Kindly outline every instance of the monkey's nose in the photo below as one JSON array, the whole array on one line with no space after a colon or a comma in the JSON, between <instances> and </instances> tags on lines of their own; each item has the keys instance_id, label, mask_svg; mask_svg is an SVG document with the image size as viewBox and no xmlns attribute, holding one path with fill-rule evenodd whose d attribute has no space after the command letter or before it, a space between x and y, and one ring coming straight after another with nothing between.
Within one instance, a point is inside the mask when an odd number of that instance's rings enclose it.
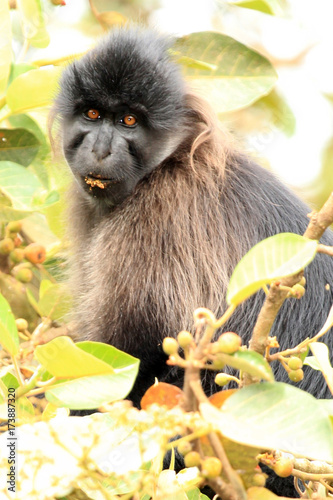
<instances>
[{"instance_id":1,"label":"monkey's nose","mask_svg":"<svg viewBox=\"0 0 333 500\"><path fill-rule=\"evenodd\" d=\"M104 144L102 142L98 142L96 141L91 151L95 156L98 161L100 161L111 155L111 150L110 145Z\"/></svg>"}]
</instances>

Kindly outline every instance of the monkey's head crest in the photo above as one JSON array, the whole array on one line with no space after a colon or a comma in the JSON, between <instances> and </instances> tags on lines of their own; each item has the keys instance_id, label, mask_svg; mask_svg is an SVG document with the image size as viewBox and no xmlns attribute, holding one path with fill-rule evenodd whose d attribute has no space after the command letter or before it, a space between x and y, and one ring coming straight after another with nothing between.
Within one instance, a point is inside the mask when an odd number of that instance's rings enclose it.
<instances>
[{"instance_id":1,"label":"monkey's head crest","mask_svg":"<svg viewBox=\"0 0 333 500\"><path fill-rule=\"evenodd\" d=\"M60 92L55 103L56 112L66 118L72 116L82 108L95 105L96 100L101 107L107 108L111 105L124 104L130 106L141 106L151 127L157 129L174 129L177 122L181 121L184 110L185 84L178 66L171 59L168 53L171 43L169 38L157 35L155 32L138 28L120 28L113 31L103 39L98 45L79 60L74 62L65 69L60 84Z\"/></svg>"}]
</instances>

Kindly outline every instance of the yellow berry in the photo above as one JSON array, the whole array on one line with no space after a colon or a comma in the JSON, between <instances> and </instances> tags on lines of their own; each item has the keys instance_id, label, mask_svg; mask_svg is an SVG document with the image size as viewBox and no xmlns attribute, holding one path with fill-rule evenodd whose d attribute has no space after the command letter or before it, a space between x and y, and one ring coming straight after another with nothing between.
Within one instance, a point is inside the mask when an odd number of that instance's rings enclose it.
<instances>
[{"instance_id":1,"label":"yellow berry","mask_svg":"<svg viewBox=\"0 0 333 500\"><path fill-rule=\"evenodd\" d=\"M223 373L218 373L215 378L215 383L221 387L229 383L230 381L230 380L229 376Z\"/></svg>"},{"instance_id":2,"label":"yellow berry","mask_svg":"<svg viewBox=\"0 0 333 500\"><path fill-rule=\"evenodd\" d=\"M292 356L288 361L288 365L291 370L297 370L301 368L303 364L301 359L300 358L296 356Z\"/></svg>"},{"instance_id":3,"label":"yellow berry","mask_svg":"<svg viewBox=\"0 0 333 500\"><path fill-rule=\"evenodd\" d=\"M304 377L304 373L302 369L298 369L296 370L291 370L288 374L289 379L294 382L300 382Z\"/></svg>"},{"instance_id":4,"label":"yellow berry","mask_svg":"<svg viewBox=\"0 0 333 500\"><path fill-rule=\"evenodd\" d=\"M201 458L199 453L194 451L190 451L192 452L187 453L184 458L184 462L186 467L192 467L199 466L201 462Z\"/></svg>"},{"instance_id":5,"label":"yellow berry","mask_svg":"<svg viewBox=\"0 0 333 500\"><path fill-rule=\"evenodd\" d=\"M0 241L0 254L3 255L9 255L12 250L14 249L14 244L11 238L4 238L4 239Z\"/></svg>"},{"instance_id":6,"label":"yellow berry","mask_svg":"<svg viewBox=\"0 0 333 500\"><path fill-rule=\"evenodd\" d=\"M218 341L219 351L228 354L232 354L237 351L238 351L240 346L242 342L240 336L233 332L224 332L218 339Z\"/></svg>"},{"instance_id":7,"label":"yellow berry","mask_svg":"<svg viewBox=\"0 0 333 500\"><path fill-rule=\"evenodd\" d=\"M305 293L305 287L300 284L295 284L292 288L292 293L295 298L299 299L303 297Z\"/></svg>"},{"instance_id":8,"label":"yellow berry","mask_svg":"<svg viewBox=\"0 0 333 500\"><path fill-rule=\"evenodd\" d=\"M22 227L22 222L20 221L12 221L7 224L6 228L9 233L16 233L20 231L21 231Z\"/></svg>"},{"instance_id":9,"label":"yellow berry","mask_svg":"<svg viewBox=\"0 0 333 500\"><path fill-rule=\"evenodd\" d=\"M28 329L28 322L23 318L19 318L15 320L16 326L19 331L24 331Z\"/></svg>"},{"instance_id":10,"label":"yellow berry","mask_svg":"<svg viewBox=\"0 0 333 500\"><path fill-rule=\"evenodd\" d=\"M284 478L290 476L292 472L293 468L293 462L290 458L284 457L280 457L276 462L273 467L274 472L279 476Z\"/></svg>"},{"instance_id":11,"label":"yellow berry","mask_svg":"<svg viewBox=\"0 0 333 500\"><path fill-rule=\"evenodd\" d=\"M179 345L176 339L169 337L165 337L167 338L164 338L162 347L165 354L169 355L169 356L177 353L178 351Z\"/></svg>"},{"instance_id":12,"label":"yellow berry","mask_svg":"<svg viewBox=\"0 0 333 500\"><path fill-rule=\"evenodd\" d=\"M15 249L11 251L9 255L10 260L15 264L22 262L22 261L24 258L24 250L19 248L13 248Z\"/></svg>"},{"instance_id":13,"label":"yellow berry","mask_svg":"<svg viewBox=\"0 0 333 500\"><path fill-rule=\"evenodd\" d=\"M208 457L202 461L201 467L201 471L202 475L208 479L213 479L220 475L222 470L222 464L220 460L218 458L214 457Z\"/></svg>"},{"instance_id":14,"label":"yellow berry","mask_svg":"<svg viewBox=\"0 0 333 500\"><path fill-rule=\"evenodd\" d=\"M266 474L260 473L255 473L253 477L253 485L256 486L260 487L264 487L266 483L266 478L267 478Z\"/></svg>"},{"instance_id":15,"label":"yellow berry","mask_svg":"<svg viewBox=\"0 0 333 500\"><path fill-rule=\"evenodd\" d=\"M190 332L186 331L182 331L178 334L177 339L180 346L180 347L185 348L189 346L192 343L193 339L193 338Z\"/></svg>"},{"instance_id":16,"label":"yellow berry","mask_svg":"<svg viewBox=\"0 0 333 500\"><path fill-rule=\"evenodd\" d=\"M27 283L31 281L33 277L33 273L32 273L31 269L27 268L21 268L14 272L14 277L19 281L23 283Z\"/></svg>"}]
</instances>

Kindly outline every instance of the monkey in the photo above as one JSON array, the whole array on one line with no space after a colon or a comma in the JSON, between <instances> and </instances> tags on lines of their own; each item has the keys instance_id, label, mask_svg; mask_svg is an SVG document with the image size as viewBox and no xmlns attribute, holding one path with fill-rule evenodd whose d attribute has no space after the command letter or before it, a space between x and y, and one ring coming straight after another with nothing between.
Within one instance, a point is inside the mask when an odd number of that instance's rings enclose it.
<instances>
[{"instance_id":1,"label":"monkey","mask_svg":"<svg viewBox=\"0 0 333 500\"><path fill-rule=\"evenodd\" d=\"M308 223L309 207L272 173L257 164L220 125L214 112L203 99L189 89L177 63L170 55L171 40L147 29L128 27L113 30L93 49L64 69L53 112L60 124L60 133L64 155L73 175L69 196L70 203L68 220L73 256L71 274L76 325L81 338L108 343L140 359L139 375L128 397L138 408L142 397L155 378L182 387L183 377L181 370L167 365L161 342L167 336L175 337L180 330L191 330L194 309L207 306L218 318L226 309L225 295L230 276L237 263L252 246L270 236L283 232L304 233ZM307 282L305 296L300 300L285 301L270 333L277 336L281 349L294 346L307 336L317 333L324 323L332 303L333 274L333 261L328 255L320 255L304 270ZM259 292L238 307L223 329L237 332L247 344L264 299L264 292ZM297 385L318 398L331 397L319 371L314 371ZM293 485L283 486L274 480L268 487L280 495L295 496ZM217 391L213 372L203 375L203 387L207 395ZM273 369L277 380L291 383L284 369L277 362ZM322 238L324 244L333 246L333 233L328 230ZM326 334L326 341L332 349L332 338Z\"/></svg>"}]
</instances>

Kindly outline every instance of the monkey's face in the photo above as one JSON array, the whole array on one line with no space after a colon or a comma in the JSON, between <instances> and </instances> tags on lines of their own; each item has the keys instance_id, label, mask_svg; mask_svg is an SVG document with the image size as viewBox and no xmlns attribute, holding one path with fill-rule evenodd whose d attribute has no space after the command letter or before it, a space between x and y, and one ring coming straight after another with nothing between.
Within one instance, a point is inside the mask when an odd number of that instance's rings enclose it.
<instances>
[{"instance_id":1,"label":"monkey's face","mask_svg":"<svg viewBox=\"0 0 333 500\"><path fill-rule=\"evenodd\" d=\"M150 32L138 29L121 29L113 31L94 49L65 68L60 84L60 91L55 102L55 111L61 117L62 127L63 146L66 158L76 178L86 193L111 205L119 204L132 193L138 183L165 159L174 152L189 132L190 123L186 116L185 96L186 92L184 82L178 66L171 61L167 52L169 41Z\"/></svg>"},{"instance_id":2,"label":"monkey's face","mask_svg":"<svg viewBox=\"0 0 333 500\"><path fill-rule=\"evenodd\" d=\"M88 194L103 201L109 205L117 205L132 193L138 183L175 150L185 135L180 128L177 133L164 130L155 131L149 127L144 111L138 107L134 110L125 105L115 105L106 109L99 107L85 109L63 122L63 146L66 159L82 189Z\"/></svg>"}]
</instances>

